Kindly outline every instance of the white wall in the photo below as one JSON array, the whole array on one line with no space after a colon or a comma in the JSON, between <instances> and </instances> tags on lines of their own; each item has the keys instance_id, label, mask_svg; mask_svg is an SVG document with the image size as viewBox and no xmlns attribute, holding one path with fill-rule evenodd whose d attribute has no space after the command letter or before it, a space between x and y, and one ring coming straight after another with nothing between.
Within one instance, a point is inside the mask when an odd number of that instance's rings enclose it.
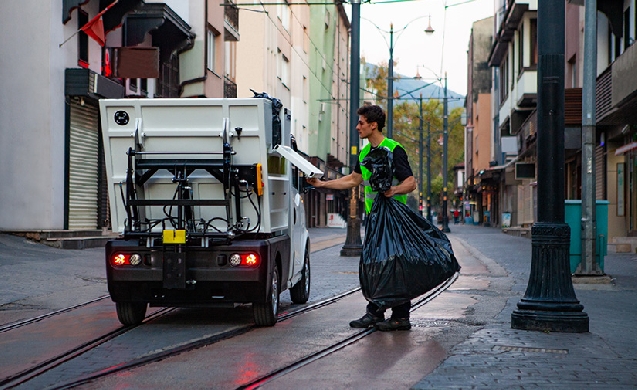
<instances>
[{"instance_id":1,"label":"white wall","mask_svg":"<svg viewBox=\"0 0 637 390\"><path fill-rule=\"evenodd\" d=\"M0 183L0 229L7 230L30 229L63 229L64 211L64 115L65 110L64 91L64 68L68 66L69 50L77 50L75 38L62 47L57 46L77 29L76 19L71 20L64 27L61 16L62 3L58 1L22 0L22 1L0 1L0 54L0 100Z\"/></svg>"}]
</instances>

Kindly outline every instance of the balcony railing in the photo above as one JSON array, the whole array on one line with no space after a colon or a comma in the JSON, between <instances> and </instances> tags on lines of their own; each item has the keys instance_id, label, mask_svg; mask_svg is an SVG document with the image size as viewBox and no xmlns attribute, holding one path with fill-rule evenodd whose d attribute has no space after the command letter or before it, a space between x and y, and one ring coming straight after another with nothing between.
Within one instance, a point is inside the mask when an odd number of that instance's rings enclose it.
<instances>
[{"instance_id":1,"label":"balcony railing","mask_svg":"<svg viewBox=\"0 0 637 390\"><path fill-rule=\"evenodd\" d=\"M224 39L227 41L239 41L239 10L237 6L231 3L233 1L227 1L224 6L224 31L225 29Z\"/></svg>"},{"instance_id":2,"label":"balcony railing","mask_svg":"<svg viewBox=\"0 0 637 390\"><path fill-rule=\"evenodd\" d=\"M226 76L224 79L224 98L236 98L237 96L237 84L228 78Z\"/></svg>"},{"instance_id":3,"label":"balcony railing","mask_svg":"<svg viewBox=\"0 0 637 390\"><path fill-rule=\"evenodd\" d=\"M519 147L518 155L523 156L527 153L531 151L535 143L537 127L537 112L538 111L534 110L522 125L519 133L518 134L518 149Z\"/></svg>"}]
</instances>

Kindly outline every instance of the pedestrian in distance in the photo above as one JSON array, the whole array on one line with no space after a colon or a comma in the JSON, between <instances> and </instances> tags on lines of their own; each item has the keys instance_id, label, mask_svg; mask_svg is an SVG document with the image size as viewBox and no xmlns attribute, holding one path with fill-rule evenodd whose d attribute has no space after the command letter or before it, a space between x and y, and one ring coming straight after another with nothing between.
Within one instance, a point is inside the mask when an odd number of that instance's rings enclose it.
<instances>
[{"instance_id":1,"label":"pedestrian in distance","mask_svg":"<svg viewBox=\"0 0 637 390\"><path fill-rule=\"evenodd\" d=\"M393 154L394 175L392 185L387 191L382 194L386 197L392 197L406 205L407 199L407 194L416 189L416 182L404 147L397 142L384 136L381 131L385 125L386 116L381 107L374 105L369 105L358 108L359 121L356 127L361 139L366 139L370 142L362 149L359 155L359 160L353 172L346 176L328 181L323 181L316 178L311 178L307 180L309 184L317 188L324 188L342 190L357 187L365 181L365 210L368 215L371 211L373 202L377 195L371 188L368 181L372 173L360 164L373 148L387 147ZM365 315L349 323L352 328L367 328L375 326L381 331L402 330L409 330L411 326L409 320L409 310L411 306L411 301L392 308L392 313L390 319L385 319L385 309L370 301L367 306ZM364 245L375 245L366 240Z\"/></svg>"}]
</instances>

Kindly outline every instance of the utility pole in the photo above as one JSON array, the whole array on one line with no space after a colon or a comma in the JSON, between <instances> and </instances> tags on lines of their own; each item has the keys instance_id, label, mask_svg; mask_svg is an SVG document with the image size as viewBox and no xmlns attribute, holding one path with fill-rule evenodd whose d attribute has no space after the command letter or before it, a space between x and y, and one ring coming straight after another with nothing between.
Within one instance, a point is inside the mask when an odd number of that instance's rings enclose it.
<instances>
[{"instance_id":1,"label":"utility pole","mask_svg":"<svg viewBox=\"0 0 637 390\"><path fill-rule=\"evenodd\" d=\"M393 64L393 23L390 23L390 30L389 59L388 70L388 89L387 96L388 94L387 115L387 137L391 139L393 138L393 83L394 79Z\"/></svg>"},{"instance_id":2,"label":"utility pole","mask_svg":"<svg viewBox=\"0 0 637 390\"><path fill-rule=\"evenodd\" d=\"M431 208L431 147L430 149L431 143L431 136L430 121L428 121L427 140L427 188L426 192L427 210L427 219L433 224Z\"/></svg>"},{"instance_id":3,"label":"utility pole","mask_svg":"<svg viewBox=\"0 0 637 390\"><path fill-rule=\"evenodd\" d=\"M538 2L538 41L537 134L537 197L542 200L542 207L537 207L538 221L532 225L532 249L531 270L525 294L511 315L511 327L515 329L558 332L589 332L589 319L576 297L572 284L569 261L570 230L569 225L565 223L564 180L564 115L565 97L564 93L565 9L563 0L544 0Z\"/></svg>"},{"instance_id":4,"label":"utility pole","mask_svg":"<svg viewBox=\"0 0 637 390\"><path fill-rule=\"evenodd\" d=\"M596 260L596 195L595 190L596 184L594 142L596 130L596 109L595 105L596 97L596 79L597 57L596 46L597 34L597 0L586 0L585 7L584 54L584 60L582 98L582 189L581 226L582 230L581 239L581 261L575 272L576 275L599 275L604 274Z\"/></svg>"},{"instance_id":5,"label":"utility pole","mask_svg":"<svg viewBox=\"0 0 637 390\"><path fill-rule=\"evenodd\" d=\"M356 127L359 119L357 114L359 101L360 79L360 0L352 0L351 41L350 80L350 135L350 172L353 172L358 161L359 151L359 139ZM361 223L358 210L359 186L350 189L349 215L347 227L347 235L345 243L341 250L340 255L346 257L356 257L361 255L362 251L362 241L360 233Z\"/></svg>"},{"instance_id":6,"label":"utility pole","mask_svg":"<svg viewBox=\"0 0 637 390\"><path fill-rule=\"evenodd\" d=\"M424 201L423 203L424 195L424 191L423 172L424 170L423 163L423 106L422 93L420 93L419 104L419 131L420 135L419 142L419 191L420 195L419 200L420 211L422 216L424 209Z\"/></svg>"},{"instance_id":7,"label":"utility pole","mask_svg":"<svg viewBox=\"0 0 637 390\"><path fill-rule=\"evenodd\" d=\"M448 205L448 191L447 187L448 183L448 170L447 166L448 154L448 110L447 87L447 73L445 70L444 81L443 110L443 179L442 222L442 231L445 233L449 233L447 205Z\"/></svg>"}]
</instances>

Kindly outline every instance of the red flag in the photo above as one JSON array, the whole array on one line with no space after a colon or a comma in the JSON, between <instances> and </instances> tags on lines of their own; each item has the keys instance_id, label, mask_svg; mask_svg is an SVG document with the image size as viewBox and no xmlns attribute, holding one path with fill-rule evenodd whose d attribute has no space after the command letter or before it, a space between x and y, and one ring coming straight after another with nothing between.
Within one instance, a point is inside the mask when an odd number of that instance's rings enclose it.
<instances>
[{"instance_id":1,"label":"red flag","mask_svg":"<svg viewBox=\"0 0 637 390\"><path fill-rule=\"evenodd\" d=\"M102 16L99 14L94 18L79 29L84 32L90 37L94 39L101 47L105 46L105 36Z\"/></svg>"},{"instance_id":2,"label":"red flag","mask_svg":"<svg viewBox=\"0 0 637 390\"><path fill-rule=\"evenodd\" d=\"M113 6L119 1L115 0L114 2L108 5L105 9L100 12L92 19L79 29L86 33L90 37L94 39L100 46L105 47L105 35L103 21L102 16Z\"/></svg>"}]
</instances>

